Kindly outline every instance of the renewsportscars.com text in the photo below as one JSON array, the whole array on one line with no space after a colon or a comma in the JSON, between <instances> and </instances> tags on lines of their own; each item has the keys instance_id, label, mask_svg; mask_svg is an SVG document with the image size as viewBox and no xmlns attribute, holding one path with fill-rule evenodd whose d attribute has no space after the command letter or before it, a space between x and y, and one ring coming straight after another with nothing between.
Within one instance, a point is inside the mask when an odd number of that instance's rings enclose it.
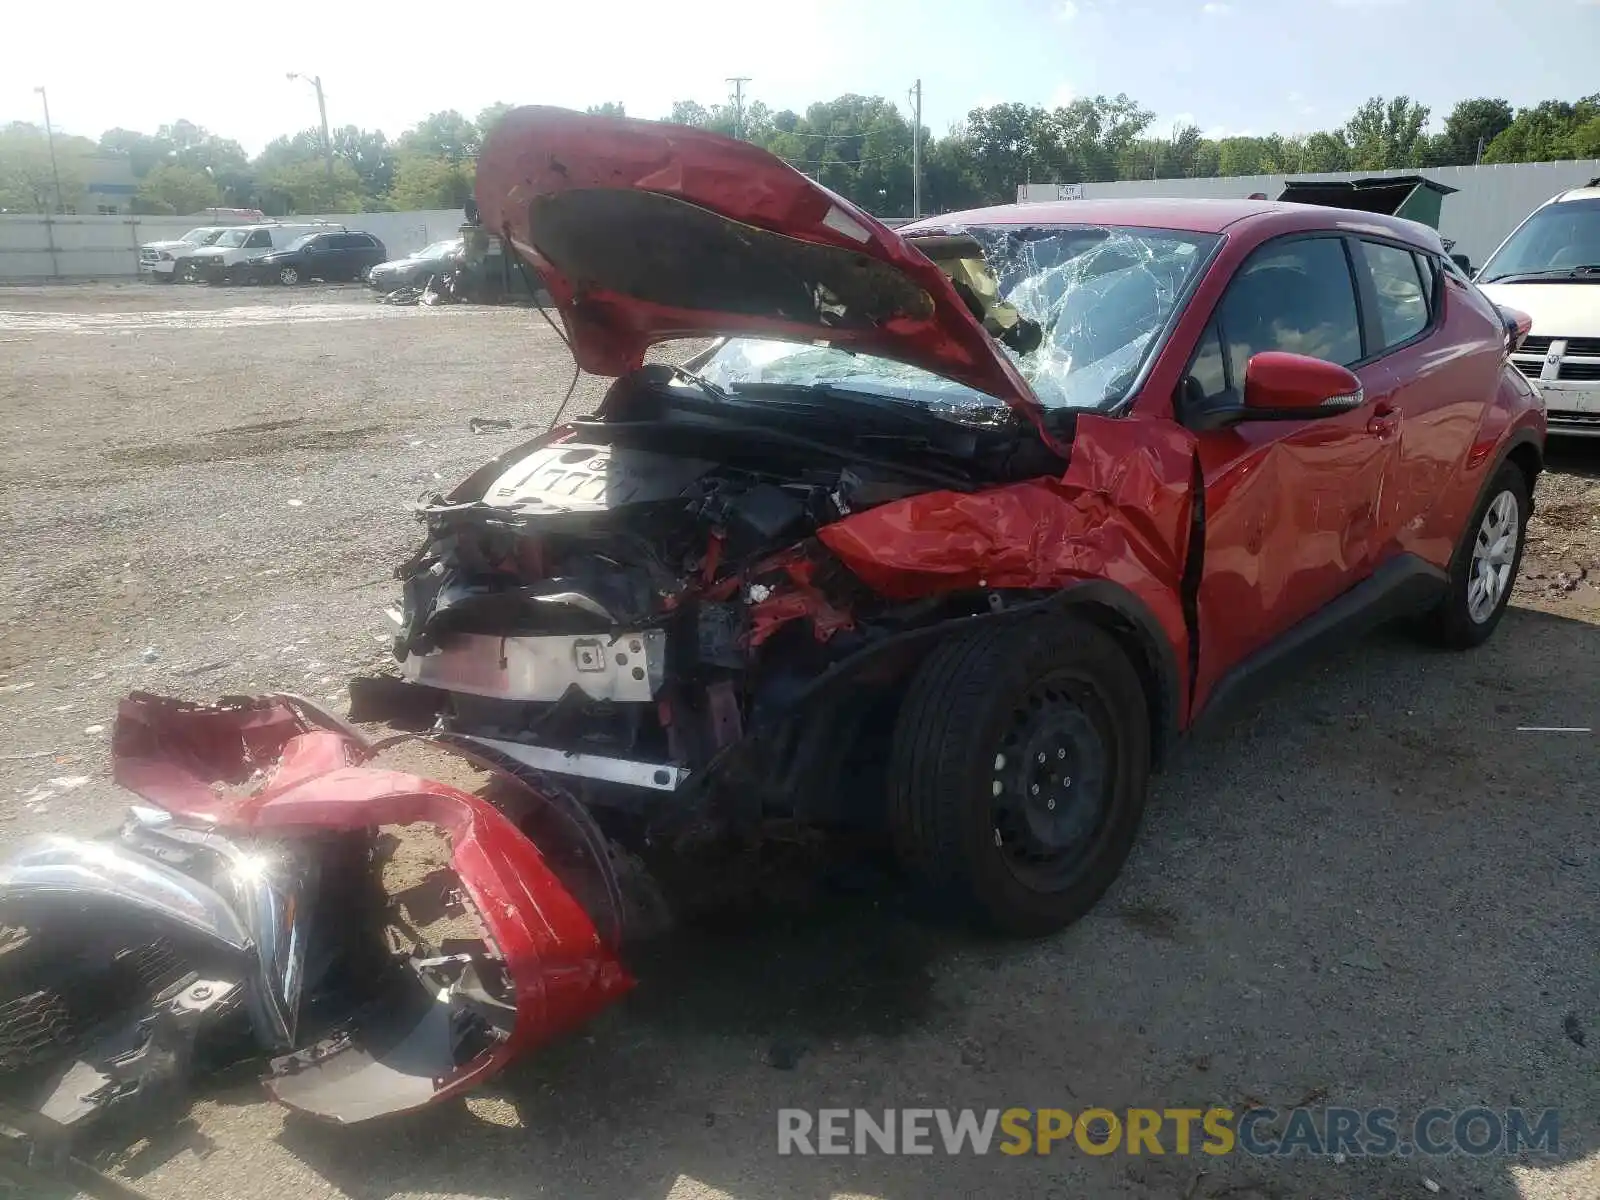
<instances>
[{"instance_id":1,"label":"renewsportscars.com text","mask_svg":"<svg viewBox=\"0 0 1600 1200\"><path fill-rule=\"evenodd\" d=\"M782 1155L987 1155L1041 1155L1053 1153L1152 1155L1355 1156L1559 1154L1559 1113L1555 1110L1426 1108L1405 1121L1393 1108L1328 1108L1185 1108L985 1109L782 1109L778 1111L778 1153Z\"/></svg>"}]
</instances>

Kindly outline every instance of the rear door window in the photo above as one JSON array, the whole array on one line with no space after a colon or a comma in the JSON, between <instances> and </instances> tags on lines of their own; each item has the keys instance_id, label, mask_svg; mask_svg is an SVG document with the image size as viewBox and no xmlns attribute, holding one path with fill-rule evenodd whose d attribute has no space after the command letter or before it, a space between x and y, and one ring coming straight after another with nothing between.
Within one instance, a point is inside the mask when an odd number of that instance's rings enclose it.
<instances>
[{"instance_id":1,"label":"rear door window","mask_svg":"<svg viewBox=\"0 0 1600 1200\"><path fill-rule=\"evenodd\" d=\"M1266 350L1303 354L1349 367L1365 358L1355 287L1343 239L1335 237L1313 237L1270 243L1256 252L1234 277L1218 309L1228 358L1229 378L1241 387L1249 357Z\"/></svg>"},{"instance_id":2,"label":"rear door window","mask_svg":"<svg viewBox=\"0 0 1600 1200\"><path fill-rule=\"evenodd\" d=\"M1431 315L1428 292L1423 283L1416 258L1410 250L1393 245L1362 240L1360 247L1373 283L1382 345L1374 350L1389 349L1411 340L1427 329Z\"/></svg>"}]
</instances>

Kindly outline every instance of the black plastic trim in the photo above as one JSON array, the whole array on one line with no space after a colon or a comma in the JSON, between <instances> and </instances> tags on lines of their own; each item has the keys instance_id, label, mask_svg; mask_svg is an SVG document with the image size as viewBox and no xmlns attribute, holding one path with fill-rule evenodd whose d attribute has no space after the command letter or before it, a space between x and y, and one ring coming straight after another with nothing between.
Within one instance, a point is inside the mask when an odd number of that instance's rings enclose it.
<instances>
[{"instance_id":1,"label":"black plastic trim","mask_svg":"<svg viewBox=\"0 0 1600 1200\"><path fill-rule=\"evenodd\" d=\"M1332 647L1396 619L1423 612L1444 595L1448 587L1449 574L1412 553L1403 553L1382 564L1373 574L1235 666L1214 687L1195 724L1248 701Z\"/></svg>"}]
</instances>

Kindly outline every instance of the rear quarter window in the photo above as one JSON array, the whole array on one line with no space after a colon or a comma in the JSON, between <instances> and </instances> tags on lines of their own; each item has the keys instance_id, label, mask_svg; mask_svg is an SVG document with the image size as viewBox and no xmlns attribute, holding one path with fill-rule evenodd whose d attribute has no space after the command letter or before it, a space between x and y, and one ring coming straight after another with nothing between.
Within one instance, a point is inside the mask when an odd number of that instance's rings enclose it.
<instances>
[{"instance_id":1,"label":"rear quarter window","mask_svg":"<svg viewBox=\"0 0 1600 1200\"><path fill-rule=\"evenodd\" d=\"M1432 310L1427 290L1423 282L1416 257L1409 249L1394 245L1363 240L1360 245L1374 287L1382 344L1374 349L1379 351L1395 347L1409 341L1424 332L1430 323Z\"/></svg>"}]
</instances>

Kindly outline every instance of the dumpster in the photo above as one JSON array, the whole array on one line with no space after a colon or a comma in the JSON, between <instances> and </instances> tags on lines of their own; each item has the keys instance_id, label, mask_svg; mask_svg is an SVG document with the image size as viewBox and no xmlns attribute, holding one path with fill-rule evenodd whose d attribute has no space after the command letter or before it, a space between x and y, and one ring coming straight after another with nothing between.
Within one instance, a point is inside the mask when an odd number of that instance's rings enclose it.
<instances>
[{"instance_id":1,"label":"dumpster","mask_svg":"<svg viewBox=\"0 0 1600 1200\"><path fill-rule=\"evenodd\" d=\"M1278 200L1392 215L1415 221L1438 229L1443 198L1457 189L1418 175L1373 177L1348 181L1287 181Z\"/></svg>"}]
</instances>

